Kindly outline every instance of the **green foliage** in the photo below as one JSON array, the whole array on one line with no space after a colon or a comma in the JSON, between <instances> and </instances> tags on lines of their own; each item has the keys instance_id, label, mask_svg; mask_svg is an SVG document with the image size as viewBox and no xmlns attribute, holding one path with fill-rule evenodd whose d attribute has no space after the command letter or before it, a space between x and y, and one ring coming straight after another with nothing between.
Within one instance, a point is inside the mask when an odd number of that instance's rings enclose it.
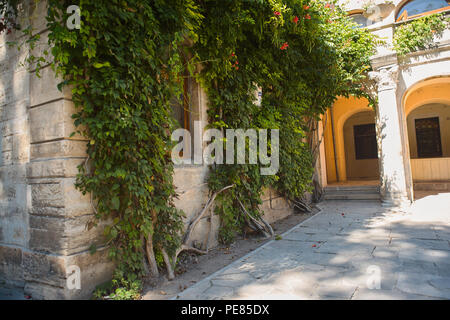
<instances>
[{"instance_id":1,"label":"green foliage","mask_svg":"<svg viewBox=\"0 0 450 320\"><path fill-rule=\"evenodd\" d=\"M50 0L48 14L49 40L56 70L65 79L61 85L71 87L72 98L79 110L73 117L80 134L87 138L88 168L81 166L76 186L84 193L91 193L96 204L96 219L109 219L113 223L104 230L111 245L110 256L119 262L119 269L126 273L142 274L144 257L143 239L152 236L155 248L163 247L171 254L179 247L183 213L174 207L173 200L175 193L172 180L173 168L170 157L172 145L170 135L173 127L170 99L181 94L181 84L179 74L183 67L181 41L193 31L193 26L201 16L195 13L194 1L170 0L162 1L112 0L107 2L99 1L72 1ZM82 17L80 30L69 30L64 23L68 17L65 8L74 4L79 5Z\"/></svg>"},{"instance_id":2,"label":"green foliage","mask_svg":"<svg viewBox=\"0 0 450 320\"><path fill-rule=\"evenodd\" d=\"M446 18L444 14L433 14L416 19L402 24L395 29L394 38L394 49L401 57L411 52L433 48L434 43L434 38L437 36L442 36L443 31L450 27L450 18Z\"/></svg>"},{"instance_id":3,"label":"green foliage","mask_svg":"<svg viewBox=\"0 0 450 320\"><path fill-rule=\"evenodd\" d=\"M128 277L121 272L120 271L116 271L112 280L102 285L98 286L95 290L93 294L93 299L98 300L139 300L141 296L142 286L141 281L131 274Z\"/></svg>"},{"instance_id":4,"label":"green foliage","mask_svg":"<svg viewBox=\"0 0 450 320\"><path fill-rule=\"evenodd\" d=\"M151 0L115 0L105 1L83 0L49 0L48 16L49 40L54 67L64 80L58 87L69 87L78 111L73 117L79 133L87 138L88 161L79 168L77 187L84 193L90 193L97 208L96 219L108 219L113 223L104 231L111 246L110 256L118 261L118 268L109 291L97 291L97 299L114 291L113 298L135 298L139 286L137 280L142 273L144 257L143 238L152 237L158 259L160 248L165 248L170 256L179 247L183 213L174 207L173 165L170 160L172 144L170 137L174 124L171 114L171 100L182 93L181 75L185 68L192 71L201 63L203 69L196 77L208 94L210 126L215 128L280 129L280 169L275 176L261 176L260 165L217 165L212 167L208 183L212 192L232 184L236 186L217 196L216 210L222 218L220 237L223 243L231 243L246 221L235 200L239 198L250 214L257 217L261 214L259 207L264 188L271 186L290 199L301 198L311 187L312 157L307 140L310 120L317 121L338 96L368 96L361 88L360 82L365 79L376 42L370 31L357 27L339 6L334 9L323 0ZM69 30L65 24L69 16L65 9L70 5L78 5L81 10L81 30ZM263 96L261 106L254 104L256 87L262 88ZM16 4L11 0L0 0L0 11L5 3ZM24 28L29 38L34 37L33 30ZM30 62L44 62L35 56ZM187 42L193 43L192 47L183 46Z\"/></svg>"},{"instance_id":5,"label":"green foliage","mask_svg":"<svg viewBox=\"0 0 450 320\"><path fill-rule=\"evenodd\" d=\"M0 3L0 34L5 31L8 35L14 30L20 29L20 25L16 24L16 18L18 11L18 6L21 0L2 0Z\"/></svg>"},{"instance_id":6,"label":"green foliage","mask_svg":"<svg viewBox=\"0 0 450 320\"><path fill-rule=\"evenodd\" d=\"M369 58L374 52L375 38L366 30L358 28L338 6L334 11L322 1L297 0L243 1L217 1L211 0L202 2L201 11L204 17L194 49L200 61L207 61L199 78L209 97L208 110L211 126L219 129L240 128L280 129L280 169L276 176L261 176L260 165L218 165L212 168L209 180L210 189L215 191L233 183L236 187L219 196L216 212L222 217L221 242L229 243L246 222L235 199L240 199L250 213L255 216L260 215L261 194L264 188L272 186L289 199L301 198L305 191L310 191L313 172L310 148L306 140L307 124L310 119L317 120L339 95L367 96L358 83L364 79L370 66ZM261 107L254 105L254 93L258 85L262 89L263 95Z\"/></svg>"}]
</instances>

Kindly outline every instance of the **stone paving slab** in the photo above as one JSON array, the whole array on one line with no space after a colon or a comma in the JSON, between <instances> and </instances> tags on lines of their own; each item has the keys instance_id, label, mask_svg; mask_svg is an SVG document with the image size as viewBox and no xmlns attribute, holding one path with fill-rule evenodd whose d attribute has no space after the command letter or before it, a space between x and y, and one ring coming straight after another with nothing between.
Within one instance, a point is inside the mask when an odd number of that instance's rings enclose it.
<instances>
[{"instance_id":1,"label":"stone paving slab","mask_svg":"<svg viewBox=\"0 0 450 320\"><path fill-rule=\"evenodd\" d=\"M427 213L416 208L406 211L393 210L384 208L376 201L327 201L320 204L321 212L303 222L281 236L281 240L273 240L194 285L178 295L175 299L192 299L196 300L219 299L410 299L450 299L450 215L446 210L442 210L427 217Z\"/></svg>"}]
</instances>

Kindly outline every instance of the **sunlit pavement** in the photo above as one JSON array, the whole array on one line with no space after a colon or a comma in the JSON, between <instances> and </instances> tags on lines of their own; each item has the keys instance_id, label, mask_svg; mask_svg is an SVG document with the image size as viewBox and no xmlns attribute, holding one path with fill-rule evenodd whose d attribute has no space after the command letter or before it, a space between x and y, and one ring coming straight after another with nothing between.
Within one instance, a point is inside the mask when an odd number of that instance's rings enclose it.
<instances>
[{"instance_id":1,"label":"sunlit pavement","mask_svg":"<svg viewBox=\"0 0 450 320\"><path fill-rule=\"evenodd\" d=\"M378 202L364 201L328 201L320 204L321 212L282 235L282 240L272 241L194 285L178 295L175 299L450 299L450 192L425 196L403 211L396 211L382 207Z\"/></svg>"}]
</instances>

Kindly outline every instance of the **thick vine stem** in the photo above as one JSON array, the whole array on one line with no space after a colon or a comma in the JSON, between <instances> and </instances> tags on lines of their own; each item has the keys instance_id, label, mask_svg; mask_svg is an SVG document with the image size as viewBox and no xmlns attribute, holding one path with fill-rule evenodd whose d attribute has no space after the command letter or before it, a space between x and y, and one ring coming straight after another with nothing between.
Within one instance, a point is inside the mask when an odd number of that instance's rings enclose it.
<instances>
[{"instance_id":1,"label":"thick vine stem","mask_svg":"<svg viewBox=\"0 0 450 320\"><path fill-rule=\"evenodd\" d=\"M273 229L268 222L267 223L263 217L259 217L259 218L261 221L269 231L271 237L275 236L274 235L274 233Z\"/></svg>"},{"instance_id":2,"label":"thick vine stem","mask_svg":"<svg viewBox=\"0 0 450 320\"><path fill-rule=\"evenodd\" d=\"M172 262L171 263L170 258L165 249L161 247L160 249L167 269L168 274L168 278L169 280L173 280L175 278L174 269Z\"/></svg>"},{"instance_id":3,"label":"thick vine stem","mask_svg":"<svg viewBox=\"0 0 450 320\"><path fill-rule=\"evenodd\" d=\"M301 210L301 211L309 213L312 212L312 208L308 205L302 200L290 200L293 202L294 206Z\"/></svg>"},{"instance_id":4,"label":"thick vine stem","mask_svg":"<svg viewBox=\"0 0 450 320\"><path fill-rule=\"evenodd\" d=\"M169 256L164 248L160 248L167 270L169 280L173 280L175 278L173 262L175 262L181 252L186 251L190 251L194 252L198 254L207 254L209 250L209 244L206 245L206 250L202 250L188 245L192 232L198 223L209 210L218 194L227 190L234 187L234 184L223 188L212 195L208 200L204 208L190 224L183 238L183 243L173 256L171 261ZM258 217L261 223L248 213L241 201L238 198L237 200L246 216L252 222L256 229L262 233L267 237L274 237L274 232L270 224L265 221L262 217ZM212 226L212 215L211 213L210 229L207 236L207 242L209 242L210 235Z\"/></svg>"},{"instance_id":5,"label":"thick vine stem","mask_svg":"<svg viewBox=\"0 0 450 320\"><path fill-rule=\"evenodd\" d=\"M259 231L263 233L266 237L272 237L274 236L274 232L271 226L261 217L259 217L263 225L261 225L261 223L248 213L241 201L237 198L238 203L240 204L241 208L246 215L256 227Z\"/></svg>"},{"instance_id":6,"label":"thick vine stem","mask_svg":"<svg viewBox=\"0 0 450 320\"><path fill-rule=\"evenodd\" d=\"M183 243L173 256L172 261L175 262L181 252L186 251L192 251L198 254L207 254L209 250L209 246L207 242L205 251L198 249L188 245L193 230L202 218L208 211L212 205L217 195L235 186L234 184L223 188L212 195L208 200L204 208L190 224L183 238ZM169 280L173 280L175 276L174 273L174 268L172 263L169 256L163 247L161 251L164 261L166 265ZM209 242L209 236L211 232L212 224L212 216L211 214L210 229L206 241Z\"/></svg>"},{"instance_id":7,"label":"thick vine stem","mask_svg":"<svg viewBox=\"0 0 450 320\"><path fill-rule=\"evenodd\" d=\"M188 242L190 238L192 231L204 215L206 214L213 203L217 195L235 186L234 184L226 187L214 193L209 199L206 204L204 208L198 215L191 223L188 228L183 238L183 244L187 245Z\"/></svg>"},{"instance_id":8,"label":"thick vine stem","mask_svg":"<svg viewBox=\"0 0 450 320\"><path fill-rule=\"evenodd\" d=\"M159 273L156 261L153 244L153 240L151 235L149 235L146 241L146 248L147 258L150 268L150 272L152 277L159 277Z\"/></svg>"},{"instance_id":9,"label":"thick vine stem","mask_svg":"<svg viewBox=\"0 0 450 320\"><path fill-rule=\"evenodd\" d=\"M204 250L198 249L194 247L186 245L183 244L177 251L176 256L176 257L183 251L191 251L196 253L199 254L203 255L208 253L208 250Z\"/></svg>"},{"instance_id":10,"label":"thick vine stem","mask_svg":"<svg viewBox=\"0 0 450 320\"><path fill-rule=\"evenodd\" d=\"M145 274L148 275L150 274L150 270L148 267L148 266L145 256L146 258L146 251L145 253L146 243L145 238L143 234L142 234L140 238L141 240L142 246L141 251L143 255L142 258L142 263L144 270Z\"/></svg>"},{"instance_id":11,"label":"thick vine stem","mask_svg":"<svg viewBox=\"0 0 450 320\"><path fill-rule=\"evenodd\" d=\"M210 251L209 250L210 239L211 237L213 225L213 210L210 210L210 217L209 215L210 222L208 232L206 239L206 252Z\"/></svg>"}]
</instances>

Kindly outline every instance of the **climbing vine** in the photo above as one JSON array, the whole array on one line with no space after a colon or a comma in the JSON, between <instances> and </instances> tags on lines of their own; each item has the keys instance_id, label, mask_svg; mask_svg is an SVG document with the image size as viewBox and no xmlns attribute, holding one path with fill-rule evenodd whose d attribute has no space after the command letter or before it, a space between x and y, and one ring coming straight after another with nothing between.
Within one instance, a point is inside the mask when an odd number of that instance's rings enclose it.
<instances>
[{"instance_id":1,"label":"climbing vine","mask_svg":"<svg viewBox=\"0 0 450 320\"><path fill-rule=\"evenodd\" d=\"M164 259L168 267L173 265L182 246L183 212L175 208L173 200L176 195L172 179L173 170L170 135L175 126L171 113L171 99L181 96L183 71L187 68L192 73L200 64L202 71L193 75L206 91L209 99L208 113L211 127L223 130L229 128L280 129L280 168L276 175L264 176L260 173L261 165L212 165L208 183L215 200L215 209L222 221L220 239L229 243L248 221L260 217L261 195L265 188L272 187L291 201L300 201L306 191L310 191L313 174L314 153L309 138L317 122L338 96L368 96L361 84L370 68L370 59L376 44L374 37L368 30L357 28L335 1L303 0L154 0L150 1L126 0L95 1L91 0L48 0L47 24L51 49L52 65L63 80L58 88L69 87L78 111L73 117L79 133L87 139L87 161L79 167L77 186L82 192L91 194L96 213L91 228L100 220L108 219L111 223L104 231L111 249L110 254L118 263L118 271L134 279L147 273L157 274L156 260ZM69 30L64 22L70 17L65 8L74 4L79 6L81 15L81 29ZM18 1L0 0L0 13L15 7ZM262 92L262 103L256 105L254 94L258 87ZM9 17L3 28L16 27ZM33 31L25 26L29 36L34 37Z\"/></svg>"},{"instance_id":2,"label":"climbing vine","mask_svg":"<svg viewBox=\"0 0 450 320\"><path fill-rule=\"evenodd\" d=\"M18 11L18 6L21 0L7 0L9 1L3 0L5 1L0 1L0 34L5 31L7 35L13 32L11 31L20 29L20 25L17 23L16 18Z\"/></svg>"},{"instance_id":3,"label":"climbing vine","mask_svg":"<svg viewBox=\"0 0 450 320\"><path fill-rule=\"evenodd\" d=\"M365 94L358 83L365 78L365 73L370 66L369 59L373 52L375 40L367 30L357 29L344 12L334 3L322 1L291 0L279 1L237 1L204 1L201 7L204 18L198 34L199 40L194 48L200 59L209 61L199 76L203 87L207 90L209 98L209 113L211 126L223 130L230 128L241 128L280 129L280 169L275 176L261 176L260 165L218 165L212 168L209 184L211 190L217 190L233 183L236 187L220 195L216 211L221 216L222 226L220 234L222 242L231 242L238 231L248 223L246 215L242 214L241 200L252 216L260 216L261 194L266 187L273 187L288 199L294 201L300 200L306 191L310 191L313 172L313 155L307 137L312 126L339 95L346 96L350 94L361 96ZM261 106L254 104L254 93L258 86L262 92Z\"/></svg>"},{"instance_id":4,"label":"climbing vine","mask_svg":"<svg viewBox=\"0 0 450 320\"><path fill-rule=\"evenodd\" d=\"M394 49L398 54L399 56L403 56L409 53L420 50L431 49L435 44L434 37L441 37L444 31L450 27L450 18L445 16L444 14L433 14L416 19L402 24L395 29L394 38Z\"/></svg>"},{"instance_id":5,"label":"climbing vine","mask_svg":"<svg viewBox=\"0 0 450 320\"><path fill-rule=\"evenodd\" d=\"M180 245L183 213L174 206L172 199L176 196L172 180L173 168L170 157L172 144L169 138L174 126L171 115L171 98L180 96L182 85L180 77L183 67L181 42L187 37L195 37L195 29L200 18L193 0L145 1L130 0L126 1L113 0L106 3L97 1L79 1L82 19L80 31L71 31L60 22L68 20L64 9L74 1L49 0L48 24L50 31L49 40L57 69L66 81L61 84L72 88L72 99L81 110L74 116L75 125L87 129L79 131L89 140L87 151L89 158L88 167L80 166L77 187L84 193L91 193L96 202L97 220L110 219L113 223L104 230L112 246L109 254L120 263L118 267L132 274L142 274L146 266L145 255L153 275L158 273L153 252L167 252L171 256Z\"/></svg>"}]
</instances>

